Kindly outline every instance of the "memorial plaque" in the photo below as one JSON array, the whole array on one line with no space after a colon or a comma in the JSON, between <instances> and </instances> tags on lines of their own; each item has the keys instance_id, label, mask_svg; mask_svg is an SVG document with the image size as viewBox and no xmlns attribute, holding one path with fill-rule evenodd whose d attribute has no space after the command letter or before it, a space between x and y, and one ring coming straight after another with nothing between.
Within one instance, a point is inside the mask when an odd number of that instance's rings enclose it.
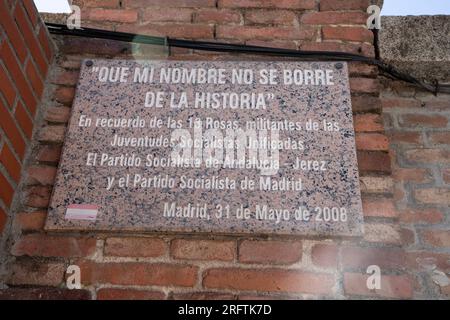
<instances>
[{"instance_id":1,"label":"memorial plaque","mask_svg":"<svg viewBox=\"0 0 450 320\"><path fill-rule=\"evenodd\" d=\"M309 235L332 236L360 236L364 230L347 66L344 62L257 62L86 60L83 64L46 223L46 230L152 231L193 233Z\"/></svg>"}]
</instances>

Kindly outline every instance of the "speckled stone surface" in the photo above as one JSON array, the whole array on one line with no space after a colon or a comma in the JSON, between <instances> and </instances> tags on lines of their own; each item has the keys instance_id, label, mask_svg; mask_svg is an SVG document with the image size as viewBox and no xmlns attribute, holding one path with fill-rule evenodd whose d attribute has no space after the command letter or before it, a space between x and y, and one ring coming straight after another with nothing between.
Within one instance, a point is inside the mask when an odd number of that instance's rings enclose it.
<instances>
[{"instance_id":1,"label":"speckled stone surface","mask_svg":"<svg viewBox=\"0 0 450 320\"><path fill-rule=\"evenodd\" d=\"M81 230L200 233L271 235L344 236L360 236L363 232L363 222L347 66L345 63L323 62L230 62L205 61L201 62L161 61L93 60L93 64L83 63L71 117L46 223L46 230ZM225 120L237 121L240 127L245 126L247 121L262 119L281 122L285 120L300 124L301 130L280 130L280 141L288 140L302 142L304 150L280 149L280 169L270 178L276 182L287 179L303 182L301 190L280 191L260 189L261 169L205 168L204 163L198 168L160 167L145 167L146 157L169 158L172 147L119 147L111 145L114 135L125 137L170 137L173 129L166 126L168 117L180 121L183 128L193 132L188 126L190 118ZM135 67L154 67L156 80L161 67L184 68L226 69L229 76L232 68L251 69L258 75L261 69L275 69L278 75L278 84L261 84L257 76L251 84L241 85L231 83L228 76L225 84L187 84L135 83L129 81L122 83L99 82L95 71L99 67L120 67L129 67L131 75ZM210 109L192 108L178 109L167 106L160 108L146 108L144 104L146 91L186 92L191 103L195 92L265 93L268 103L267 109L235 109L225 108ZM287 85L281 82L284 69L315 70L332 70L334 85ZM134 118L138 116L148 124L153 117L163 120L164 125L160 128L104 128L94 125L97 118ZM113 166L100 166L98 158L95 165L86 166L88 153L116 156L123 154L134 155L142 159L141 167ZM235 180L235 189L184 189L180 188L181 176L184 180L193 179L205 180L213 178ZM164 205L173 203L178 207L206 207L208 218L186 217L167 217L163 215ZM149 178L156 176L173 178L176 182L173 188L161 188L133 186L134 174ZM95 221L66 219L66 208L72 205L82 205L99 209ZM326 171L312 171L294 170L293 165L297 159L324 161ZM261 209L285 210L287 218L277 222L268 210L266 219L256 219L257 205ZM240 185L244 177L255 180L255 190L241 190ZM338 123L340 131L324 131L321 126L324 120ZM319 131L306 131L305 124L309 118L319 123ZM91 117L93 124L88 127L79 126L80 115ZM229 207L229 217L217 218L218 206ZM240 207L249 209L248 219L238 219L236 213ZM316 207L336 208L329 216L326 208L322 216L316 214ZM308 222L295 216L296 211L310 213ZM118 186L118 179L127 177L131 180L127 186ZM110 190L106 190L108 177L115 177L115 184Z\"/></svg>"}]
</instances>

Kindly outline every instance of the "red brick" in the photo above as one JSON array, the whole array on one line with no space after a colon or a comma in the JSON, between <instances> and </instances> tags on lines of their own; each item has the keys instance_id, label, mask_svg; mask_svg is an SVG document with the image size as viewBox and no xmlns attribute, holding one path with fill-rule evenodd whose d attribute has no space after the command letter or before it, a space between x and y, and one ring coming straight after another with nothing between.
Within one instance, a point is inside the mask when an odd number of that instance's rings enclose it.
<instances>
[{"instance_id":1,"label":"red brick","mask_svg":"<svg viewBox=\"0 0 450 320\"><path fill-rule=\"evenodd\" d=\"M444 170L443 168L442 177L445 183L449 184L450 182L450 169L446 169Z\"/></svg>"},{"instance_id":2,"label":"red brick","mask_svg":"<svg viewBox=\"0 0 450 320\"><path fill-rule=\"evenodd\" d=\"M298 46L294 40L272 40L274 41L268 40L249 40L244 43L247 45L259 46L266 47L271 47L288 49L292 49L297 50Z\"/></svg>"},{"instance_id":3,"label":"red brick","mask_svg":"<svg viewBox=\"0 0 450 320\"><path fill-rule=\"evenodd\" d=\"M64 300L91 300L91 295L88 290L76 290L64 289L48 287L38 287L36 288L12 288L4 289L0 290L0 300Z\"/></svg>"},{"instance_id":4,"label":"red brick","mask_svg":"<svg viewBox=\"0 0 450 320\"><path fill-rule=\"evenodd\" d=\"M21 96L29 111L33 114L35 113L37 103L31 88L26 79L9 45L5 41L0 48L0 56L2 59L4 64L10 75L10 78L13 79L17 89Z\"/></svg>"},{"instance_id":5,"label":"red brick","mask_svg":"<svg viewBox=\"0 0 450 320\"><path fill-rule=\"evenodd\" d=\"M16 107L15 116L15 118L26 137L31 140L33 131L33 122L22 103L19 100Z\"/></svg>"},{"instance_id":6,"label":"red brick","mask_svg":"<svg viewBox=\"0 0 450 320\"><path fill-rule=\"evenodd\" d=\"M198 268L194 266L162 263L145 263L141 262L119 263L97 263L85 261L85 262L76 263L80 266L81 272L82 282L88 284L103 284L126 285L137 285L142 286L149 285L172 286L191 287L196 283Z\"/></svg>"},{"instance_id":7,"label":"red brick","mask_svg":"<svg viewBox=\"0 0 450 320\"><path fill-rule=\"evenodd\" d=\"M353 62L348 64L348 66L349 72L351 77L361 76L366 77L376 77L378 74L378 68L375 66L364 63L358 62Z\"/></svg>"},{"instance_id":8,"label":"red brick","mask_svg":"<svg viewBox=\"0 0 450 320\"><path fill-rule=\"evenodd\" d=\"M39 141L44 142L51 142L55 143L56 142L63 142L65 134L65 131L66 127L62 125L49 125L42 127L39 132L38 139Z\"/></svg>"},{"instance_id":9,"label":"red brick","mask_svg":"<svg viewBox=\"0 0 450 320\"><path fill-rule=\"evenodd\" d=\"M112 9L94 8L91 9L86 9L82 11L82 19L88 20L99 21L106 21L126 23L136 23L138 16L137 10L131 9Z\"/></svg>"},{"instance_id":10,"label":"red brick","mask_svg":"<svg viewBox=\"0 0 450 320\"><path fill-rule=\"evenodd\" d=\"M344 276L344 290L345 294L350 295L364 296L388 298L392 298L407 299L412 298L413 292L413 286L412 281L409 277L401 275L402 276L392 275L381 275L381 288L372 290L368 289L366 283L369 276L370 275L353 273L346 273Z\"/></svg>"},{"instance_id":11,"label":"red brick","mask_svg":"<svg viewBox=\"0 0 450 320\"><path fill-rule=\"evenodd\" d=\"M371 114L367 113L369 114L363 114L355 115L354 118L354 127L356 132L367 132L382 131L384 130L383 125L383 121L380 115L376 114Z\"/></svg>"},{"instance_id":12,"label":"red brick","mask_svg":"<svg viewBox=\"0 0 450 320\"><path fill-rule=\"evenodd\" d=\"M416 168L396 168L393 173L393 176L396 181L410 182L423 183L431 182L432 180L432 176L430 172L426 169Z\"/></svg>"},{"instance_id":13,"label":"red brick","mask_svg":"<svg viewBox=\"0 0 450 320\"><path fill-rule=\"evenodd\" d=\"M42 81L38 72L31 61L32 60L29 60L25 69L27 77L37 97L40 98L42 94L44 87L43 81Z\"/></svg>"},{"instance_id":14,"label":"red brick","mask_svg":"<svg viewBox=\"0 0 450 320\"><path fill-rule=\"evenodd\" d=\"M3 231L5 227L7 220L7 215L5 211L0 207L0 236Z\"/></svg>"},{"instance_id":15,"label":"red brick","mask_svg":"<svg viewBox=\"0 0 450 320\"><path fill-rule=\"evenodd\" d=\"M239 247L239 261L246 263L280 264L291 264L299 261L302 256L302 242L296 241L279 241L273 240L269 241L249 240L244 240Z\"/></svg>"},{"instance_id":16,"label":"red brick","mask_svg":"<svg viewBox=\"0 0 450 320\"><path fill-rule=\"evenodd\" d=\"M311 257L313 264L320 267L331 268L336 268L338 261L338 248L336 245L326 244L315 244L312 249L311 253Z\"/></svg>"},{"instance_id":17,"label":"red brick","mask_svg":"<svg viewBox=\"0 0 450 320\"><path fill-rule=\"evenodd\" d=\"M96 238L81 238L57 236L51 236L43 234L29 234L31 235L22 236L14 245L11 252L15 256L22 256L26 255L28 256L51 257L63 257L67 258L72 257L83 257L90 256L95 252L96 246Z\"/></svg>"},{"instance_id":18,"label":"red brick","mask_svg":"<svg viewBox=\"0 0 450 320\"><path fill-rule=\"evenodd\" d=\"M422 139L421 138L421 134L418 132L401 132L397 131L395 132L390 132L389 135L390 141L393 143L416 144L421 144Z\"/></svg>"},{"instance_id":19,"label":"red brick","mask_svg":"<svg viewBox=\"0 0 450 320\"><path fill-rule=\"evenodd\" d=\"M435 145L449 145L450 143L450 132L446 131L447 132L431 132L428 134L430 142Z\"/></svg>"},{"instance_id":20,"label":"red brick","mask_svg":"<svg viewBox=\"0 0 450 320\"><path fill-rule=\"evenodd\" d=\"M107 238L105 245L104 254L107 256L137 257L156 257L164 255L166 251L166 245L163 239L155 238L128 238L116 237L114 238Z\"/></svg>"},{"instance_id":21,"label":"red brick","mask_svg":"<svg viewBox=\"0 0 450 320\"><path fill-rule=\"evenodd\" d=\"M10 277L7 281L8 284L15 285L32 285L55 286L60 285L63 281L65 270L66 270L64 264L55 262L39 262L31 260L21 262L17 262L11 267L12 272Z\"/></svg>"},{"instance_id":22,"label":"red brick","mask_svg":"<svg viewBox=\"0 0 450 320\"><path fill-rule=\"evenodd\" d=\"M366 96L352 96L352 108L354 112L381 112L381 101L378 97Z\"/></svg>"},{"instance_id":23,"label":"red brick","mask_svg":"<svg viewBox=\"0 0 450 320\"><path fill-rule=\"evenodd\" d=\"M56 173L56 167L36 165L37 166L32 166L28 168L26 182L27 185L37 185L35 184L44 185L53 185L55 179Z\"/></svg>"},{"instance_id":24,"label":"red brick","mask_svg":"<svg viewBox=\"0 0 450 320\"><path fill-rule=\"evenodd\" d=\"M442 230L435 229L431 230L428 230L421 232L421 237L424 243L432 246L446 248L450 247L450 232L447 228L447 230Z\"/></svg>"},{"instance_id":25,"label":"red brick","mask_svg":"<svg viewBox=\"0 0 450 320\"><path fill-rule=\"evenodd\" d=\"M176 293L172 294L171 299L176 300L230 300L235 300L235 296L231 294L216 292L190 292L186 293Z\"/></svg>"},{"instance_id":26,"label":"red brick","mask_svg":"<svg viewBox=\"0 0 450 320\"><path fill-rule=\"evenodd\" d=\"M397 224L377 223L365 223L364 237L364 241L372 243L378 243L387 244L398 245L402 244L402 237L399 226Z\"/></svg>"},{"instance_id":27,"label":"red brick","mask_svg":"<svg viewBox=\"0 0 450 320\"><path fill-rule=\"evenodd\" d=\"M193 10L185 8L149 8L144 10L142 16L142 20L146 22L171 22L169 21L178 22L191 22Z\"/></svg>"},{"instance_id":28,"label":"red brick","mask_svg":"<svg viewBox=\"0 0 450 320\"><path fill-rule=\"evenodd\" d=\"M51 187L47 186L34 186L25 190L25 204L28 206L36 208L44 208L48 207L50 199L51 193Z\"/></svg>"},{"instance_id":29,"label":"red brick","mask_svg":"<svg viewBox=\"0 0 450 320\"><path fill-rule=\"evenodd\" d=\"M5 204L8 208L10 207L14 194L14 189L2 173L0 171L0 187L1 185L0 192L0 198Z\"/></svg>"},{"instance_id":30,"label":"red brick","mask_svg":"<svg viewBox=\"0 0 450 320\"><path fill-rule=\"evenodd\" d=\"M241 15L238 11L222 9L223 10L213 9L201 9L195 11L194 16L194 22L199 23L218 23L222 24L231 23L240 23L241 19Z\"/></svg>"},{"instance_id":31,"label":"red brick","mask_svg":"<svg viewBox=\"0 0 450 320\"><path fill-rule=\"evenodd\" d=\"M351 91L354 93L360 93L373 94L378 93L379 89L380 89L379 85L379 81L377 79L367 78L352 78L350 79L350 83Z\"/></svg>"},{"instance_id":32,"label":"red brick","mask_svg":"<svg viewBox=\"0 0 450 320\"><path fill-rule=\"evenodd\" d=\"M381 100L383 109L386 108L411 108L411 109L415 108L419 108L421 107L421 103L419 100L410 98L405 98L394 97L390 98L382 98Z\"/></svg>"},{"instance_id":33,"label":"red brick","mask_svg":"<svg viewBox=\"0 0 450 320\"><path fill-rule=\"evenodd\" d=\"M72 2L82 8L86 7L90 8L92 7L97 8L101 7L102 8L118 8L120 0L76 0Z\"/></svg>"},{"instance_id":34,"label":"red brick","mask_svg":"<svg viewBox=\"0 0 450 320\"><path fill-rule=\"evenodd\" d=\"M232 261L235 255L235 241L205 240L194 240L176 239L172 241L170 250L173 257L178 259L201 260L209 260Z\"/></svg>"},{"instance_id":35,"label":"red brick","mask_svg":"<svg viewBox=\"0 0 450 320\"><path fill-rule=\"evenodd\" d=\"M310 24L323 25L334 24L332 25L340 24L344 24L349 25L353 24L358 25L365 24L368 17L367 13L361 12L343 12L327 11L322 12L311 12L305 13L301 16L300 23L303 24Z\"/></svg>"},{"instance_id":36,"label":"red brick","mask_svg":"<svg viewBox=\"0 0 450 320\"><path fill-rule=\"evenodd\" d=\"M250 269L228 268L221 268L217 269L210 269L206 271L203 281L203 287L212 288L236 290L282 292L294 292L323 294L330 294L334 285L334 275L328 274L314 273L282 269Z\"/></svg>"},{"instance_id":37,"label":"red brick","mask_svg":"<svg viewBox=\"0 0 450 320\"><path fill-rule=\"evenodd\" d=\"M295 13L291 11L283 10L252 10L250 11L246 11L244 15L244 20L246 24L258 24L269 25L267 24L276 25L294 25L297 23L297 19Z\"/></svg>"},{"instance_id":38,"label":"red brick","mask_svg":"<svg viewBox=\"0 0 450 320\"><path fill-rule=\"evenodd\" d=\"M219 0L218 5L219 7L242 8L274 8L297 9L315 9L316 5L314 0Z\"/></svg>"},{"instance_id":39,"label":"red brick","mask_svg":"<svg viewBox=\"0 0 450 320\"><path fill-rule=\"evenodd\" d=\"M59 145L41 145L40 148L37 153L36 160L41 162L58 163L61 155L61 146Z\"/></svg>"},{"instance_id":40,"label":"red brick","mask_svg":"<svg viewBox=\"0 0 450 320\"><path fill-rule=\"evenodd\" d=\"M315 30L311 28L303 28L299 29L292 27L269 27L244 26L222 25L218 25L216 31L216 35L218 38L227 39L250 40L265 40L280 39L297 40L312 39L315 35Z\"/></svg>"},{"instance_id":41,"label":"red brick","mask_svg":"<svg viewBox=\"0 0 450 320\"><path fill-rule=\"evenodd\" d=\"M53 52L52 51L52 46L50 41L49 36L47 32L47 28L41 27L39 31L38 38L40 44L43 50L48 61L51 61Z\"/></svg>"},{"instance_id":42,"label":"red brick","mask_svg":"<svg viewBox=\"0 0 450 320\"><path fill-rule=\"evenodd\" d=\"M388 198L377 198L374 197L370 198L363 198L363 201L362 201L364 216L371 217L377 217L394 218L398 216L398 213L395 207L393 200Z\"/></svg>"},{"instance_id":43,"label":"red brick","mask_svg":"<svg viewBox=\"0 0 450 320\"><path fill-rule=\"evenodd\" d=\"M23 39L14 21L9 12L9 10L6 6L5 2L2 1L0 4L0 19L1 25L4 29L21 63L23 63L27 55L27 48Z\"/></svg>"},{"instance_id":44,"label":"red brick","mask_svg":"<svg viewBox=\"0 0 450 320\"><path fill-rule=\"evenodd\" d=\"M45 78L48 68L48 64L41 48L33 30L22 6L16 5L14 13L14 17L18 25L30 51L31 55L36 63L41 74Z\"/></svg>"},{"instance_id":45,"label":"red brick","mask_svg":"<svg viewBox=\"0 0 450 320\"><path fill-rule=\"evenodd\" d=\"M446 117L438 115L408 114L402 115L399 119L399 123L402 127L411 128L423 128L421 127L430 128L442 128L447 126L448 120Z\"/></svg>"},{"instance_id":46,"label":"red brick","mask_svg":"<svg viewBox=\"0 0 450 320\"><path fill-rule=\"evenodd\" d=\"M212 39L214 36L214 26L206 24L193 24L181 23L173 24L175 23L165 24L158 24L148 24L144 26L126 25L120 25L117 27L118 31L152 35L155 36L164 36L181 38L194 39Z\"/></svg>"},{"instance_id":47,"label":"red brick","mask_svg":"<svg viewBox=\"0 0 450 320\"><path fill-rule=\"evenodd\" d=\"M368 30L364 27L334 27L326 26L322 28L322 34L323 40L338 40L347 41L362 42L373 43L373 36L372 32Z\"/></svg>"},{"instance_id":48,"label":"red brick","mask_svg":"<svg viewBox=\"0 0 450 320\"><path fill-rule=\"evenodd\" d=\"M30 20L32 25L35 26L39 20L38 17L38 13L33 1L34 0L24 0L23 3L25 9Z\"/></svg>"},{"instance_id":49,"label":"red brick","mask_svg":"<svg viewBox=\"0 0 450 320\"><path fill-rule=\"evenodd\" d=\"M63 71L59 71L55 79L52 79L52 83L59 85L70 86L76 86L78 81L79 75L79 70L67 70Z\"/></svg>"},{"instance_id":50,"label":"red brick","mask_svg":"<svg viewBox=\"0 0 450 320\"><path fill-rule=\"evenodd\" d=\"M10 149L6 143L5 143L1 151L0 156L0 162L6 169L11 178L13 178L16 183L18 183L20 178L21 169L21 165L17 160L13 153Z\"/></svg>"},{"instance_id":51,"label":"red brick","mask_svg":"<svg viewBox=\"0 0 450 320\"><path fill-rule=\"evenodd\" d=\"M401 211L399 216L401 222L408 223L437 223L442 222L444 218L444 214L440 211L436 209L406 209Z\"/></svg>"},{"instance_id":52,"label":"red brick","mask_svg":"<svg viewBox=\"0 0 450 320\"><path fill-rule=\"evenodd\" d=\"M26 231L38 231L43 229L47 215L48 214L44 211L38 211L34 212L23 212L16 214L15 219L15 223L17 227L21 230Z\"/></svg>"},{"instance_id":53,"label":"red brick","mask_svg":"<svg viewBox=\"0 0 450 320\"><path fill-rule=\"evenodd\" d=\"M124 7L127 8L134 7L132 8L153 7L151 6L160 7L181 7L179 8L186 7L194 7L198 8L205 7L215 7L216 0L169 0L171 1L163 0L124 0Z\"/></svg>"},{"instance_id":54,"label":"red brick","mask_svg":"<svg viewBox=\"0 0 450 320\"><path fill-rule=\"evenodd\" d=\"M75 94L75 89L70 87L60 87L56 90L55 95L55 100L65 105L69 106L72 104Z\"/></svg>"},{"instance_id":55,"label":"red brick","mask_svg":"<svg viewBox=\"0 0 450 320\"><path fill-rule=\"evenodd\" d=\"M327 11L350 10L361 10L366 11L367 7L371 4L369 0L344 0L346 1L338 0L321 0L320 3L320 10L323 11Z\"/></svg>"},{"instance_id":56,"label":"red brick","mask_svg":"<svg viewBox=\"0 0 450 320\"><path fill-rule=\"evenodd\" d=\"M389 151L389 143L388 139L385 135L376 133L358 133L355 138L357 150L381 151Z\"/></svg>"},{"instance_id":57,"label":"red brick","mask_svg":"<svg viewBox=\"0 0 450 320\"><path fill-rule=\"evenodd\" d=\"M361 173L372 172L376 172L380 173L385 174L391 173L391 160L389 155L387 152L373 151L357 151L358 168Z\"/></svg>"},{"instance_id":58,"label":"red brick","mask_svg":"<svg viewBox=\"0 0 450 320\"><path fill-rule=\"evenodd\" d=\"M9 109L12 109L15 101L16 95L16 90L14 87L13 82L8 76L6 71L2 65L0 65L0 90L4 97L5 97L6 101L8 104Z\"/></svg>"},{"instance_id":59,"label":"red brick","mask_svg":"<svg viewBox=\"0 0 450 320\"><path fill-rule=\"evenodd\" d=\"M97 299L100 300L161 300L165 299L165 293L158 291L153 291L130 289L124 289L106 288L102 288L97 291Z\"/></svg>"},{"instance_id":60,"label":"red brick","mask_svg":"<svg viewBox=\"0 0 450 320\"><path fill-rule=\"evenodd\" d=\"M428 148L426 149L413 149L405 151L405 155L408 160L419 163L428 163L426 164L435 163L450 163L450 151L441 149L432 149Z\"/></svg>"},{"instance_id":61,"label":"red brick","mask_svg":"<svg viewBox=\"0 0 450 320\"><path fill-rule=\"evenodd\" d=\"M67 107L49 107L45 115L45 119L49 122L56 123L68 123L70 116L71 112L71 108Z\"/></svg>"},{"instance_id":62,"label":"red brick","mask_svg":"<svg viewBox=\"0 0 450 320\"><path fill-rule=\"evenodd\" d=\"M341 257L344 268L361 268L365 270L371 265L377 265L381 268L392 269L402 268L405 258L405 254L402 249L392 248L377 248L355 247L346 247L342 249Z\"/></svg>"},{"instance_id":63,"label":"red brick","mask_svg":"<svg viewBox=\"0 0 450 320\"><path fill-rule=\"evenodd\" d=\"M300 46L302 50L309 51L338 51L352 53L357 54L361 54L367 57L374 57L375 55L373 46L369 44L365 43L344 43L336 41L328 41L326 42L302 42Z\"/></svg>"}]
</instances>

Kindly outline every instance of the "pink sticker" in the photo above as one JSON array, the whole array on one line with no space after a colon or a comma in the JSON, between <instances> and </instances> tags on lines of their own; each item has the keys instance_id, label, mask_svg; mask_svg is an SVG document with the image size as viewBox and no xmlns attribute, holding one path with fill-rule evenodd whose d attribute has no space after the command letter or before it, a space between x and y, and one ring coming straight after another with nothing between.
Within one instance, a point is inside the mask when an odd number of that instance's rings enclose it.
<instances>
[{"instance_id":1,"label":"pink sticker","mask_svg":"<svg viewBox=\"0 0 450 320\"><path fill-rule=\"evenodd\" d=\"M96 205L84 204L72 204L68 206L66 210L65 219L72 220L84 220L95 221L97 216L98 210L98 206Z\"/></svg>"}]
</instances>

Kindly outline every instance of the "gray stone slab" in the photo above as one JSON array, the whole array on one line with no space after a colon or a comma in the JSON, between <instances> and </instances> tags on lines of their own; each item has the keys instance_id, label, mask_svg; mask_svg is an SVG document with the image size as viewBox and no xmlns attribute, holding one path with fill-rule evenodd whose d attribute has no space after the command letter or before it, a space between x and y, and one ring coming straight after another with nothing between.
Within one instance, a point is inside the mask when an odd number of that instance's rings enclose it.
<instances>
[{"instance_id":1,"label":"gray stone slab","mask_svg":"<svg viewBox=\"0 0 450 320\"><path fill-rule=\"evenodd\" d=\"M83 62L82 68L46 223L46 230L80 230L196 233L329 236L359 236L364 232L347 64L331 62L259 62L90 60ZM149 70L149 78L142 84L134 75ZM161 91L160 107L151 104L153 96L157 97ZM122 82L114 82L117 69L122 71ZM163 75L172 75L168 84ZM268 82L268 74L272 74L272 81ZM196 143L192 149L188 142ZM290 82L295 73L296 81Z\"/></svg>"}]
</instances>

